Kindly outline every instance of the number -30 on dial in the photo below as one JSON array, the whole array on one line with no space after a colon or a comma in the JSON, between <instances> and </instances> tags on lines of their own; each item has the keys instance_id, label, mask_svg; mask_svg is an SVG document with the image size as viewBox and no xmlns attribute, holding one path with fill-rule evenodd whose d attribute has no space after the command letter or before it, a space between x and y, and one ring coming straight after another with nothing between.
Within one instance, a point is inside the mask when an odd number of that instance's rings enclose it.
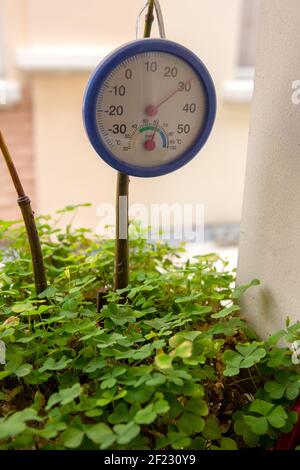
<instances>
[{"instance_id":1,"label":"number -30 on dial","mask_svg":"<svg viewBox=\"0 0 300 470\"><path fill-rule=\"evenodd\" d=\"M83 112L85 125L88 136L96 152L110 165L117 170L130 175L142 177L151 177L166 174L178 169L190 161L206 143L212 129L216 112L216 96L213 82L204 64L192 52L178 44L162 39L143 39L125 45L110 54L99 66L91 77L85 94Z\"/></svg>"}]
</instances>

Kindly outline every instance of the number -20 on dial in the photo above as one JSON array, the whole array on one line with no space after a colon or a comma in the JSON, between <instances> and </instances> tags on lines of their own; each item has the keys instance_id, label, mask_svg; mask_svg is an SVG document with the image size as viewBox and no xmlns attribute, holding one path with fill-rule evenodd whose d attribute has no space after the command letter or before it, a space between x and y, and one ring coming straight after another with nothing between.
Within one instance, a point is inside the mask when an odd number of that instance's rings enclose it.
<instances>
[{"instance_id":1,"label":"number -20 on dial","mask_svg":"<svg viewBox=\"0 0 300 470\"><path fill-rule=\"evenodd\" d=\"M113 168L129 175L144 177L158 176L169 173L185 165L197 154L207 141L213 126L216 110L216 96L213 82L204 64L192 52L178 44L164 39L143 39L125 45L110 54L99 66L91 77L85 94L83 112L86 131L95 150Z\"/></svg>"}]
</instances>

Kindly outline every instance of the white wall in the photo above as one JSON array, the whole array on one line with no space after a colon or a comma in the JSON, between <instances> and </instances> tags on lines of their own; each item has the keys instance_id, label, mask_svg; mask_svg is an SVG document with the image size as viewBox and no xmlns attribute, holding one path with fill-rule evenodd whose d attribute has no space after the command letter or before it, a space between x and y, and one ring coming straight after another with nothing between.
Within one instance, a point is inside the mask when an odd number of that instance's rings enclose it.
<instances>
[{"instance_id":1,"label":"white wall","mask_svg":"<svg viewBox=\"0 0 300 470\"><path fill-rule=\"evenodd\" d=\"M3 0L0 0L0 77L1 79L4 75L5 70L4 63L4 27L3 23L4 17L4 7Z\"/></svg>"},{"instance_id":2,"label":"white wall","mask_svg":"<svg viewBox=\"0 0 300 470\"><path fill-rule=\"evenodd\" d=\"M300 197L300 106L292 103L292 83L300 78L300 37L299 33L300 15L299 0L263 0L262 16L258 47L255 88L250 137L239 259L238 280L240 285L258 277L262 286L253 288L245 295L242 303L243 311L259 334L265 336L284 327L288 316L293 323L300 320L300 291L299 287L300 271L300 219L299 215Z\"/></svg>"}]
</instances>

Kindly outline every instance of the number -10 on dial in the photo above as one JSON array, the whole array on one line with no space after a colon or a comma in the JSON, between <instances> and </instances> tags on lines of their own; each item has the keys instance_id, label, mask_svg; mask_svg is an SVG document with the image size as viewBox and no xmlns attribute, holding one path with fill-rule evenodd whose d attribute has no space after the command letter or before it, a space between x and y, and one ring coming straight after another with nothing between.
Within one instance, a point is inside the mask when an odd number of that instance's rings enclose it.
<instances>
[{"instance_id":1,"label":"number -10 on dial","mask_svg":"<svg viewBox=\"0 0 300 470\"><path fill-rule=\"evenodd\" d=\"M116 169L130 175L145 177L157 176L169 173L181 167L191 160L200 150L208 138L213 126L216 110L216 97L213 82L203 63L189 50L175 43L161 39L145 39L132 42L115 51L100 64L89 81L84 100L84 120L88 136L97 153L109 164Z\"/></svg>"}]
</instances>

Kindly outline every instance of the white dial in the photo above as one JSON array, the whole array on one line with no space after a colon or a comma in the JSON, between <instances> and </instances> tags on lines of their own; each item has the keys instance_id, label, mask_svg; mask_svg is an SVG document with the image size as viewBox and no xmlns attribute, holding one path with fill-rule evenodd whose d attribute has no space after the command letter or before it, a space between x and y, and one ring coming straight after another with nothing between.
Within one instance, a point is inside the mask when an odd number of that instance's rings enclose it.
<instances>
[{"instance_id":1,"label":"white dial","mask_svg":"<svg viewBox=\"0 0 300 470\"><path fill-rule=\"evenodd\" d=\"M189 64L177 56L163 52L146 52L132 56L119 64L107 78L102 85L97 98L96 111L97 130L106 147L121 161L128 164L148 168L166 164L177 160L182 154L190 149L199 135L203 126L207 107L205 91L199 76Z\"/></svg>"}]
</instances>

